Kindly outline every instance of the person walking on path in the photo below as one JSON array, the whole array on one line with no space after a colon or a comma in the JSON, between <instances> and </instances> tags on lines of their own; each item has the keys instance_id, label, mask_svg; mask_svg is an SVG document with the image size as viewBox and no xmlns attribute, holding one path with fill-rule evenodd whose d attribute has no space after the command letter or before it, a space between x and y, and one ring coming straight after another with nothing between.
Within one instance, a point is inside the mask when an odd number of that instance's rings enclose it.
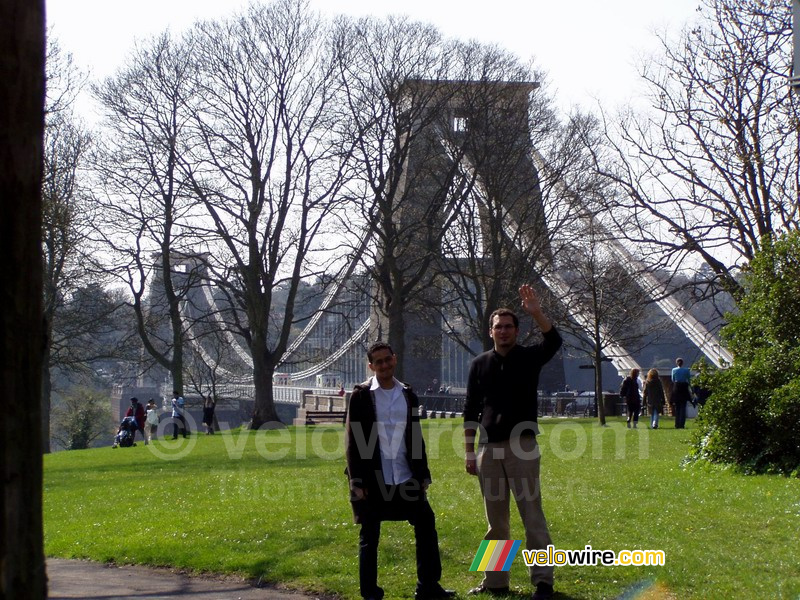
<instances>
[{"instance_id":1,"label":"person walking on path","mask_svg":"<svg viewBox=\"0 0 800 600\"><path fill-rule=\"evenodd\" d=\"M653 368L648 373L644 385L643 394L643 398L649 408L651 420L650 427L657 430L659 422L659 416L663 411L665 399L663 385L659 376L658 370Z\"/></svg>"},{"instance_id":2,"label":"person walking on path","mask_svg":"<svg viewBox=\"0 0 800 600\"><path fill-rule=\"evenodd\" d=\"M639 415L641 410L641 397L640 392L639 369L635 368L630 371L629 376L624 379L620 389L620 396L626 402L627 412L627 428L637 428Z\"/></svg>"},{"instance_id":3,"label":"person walking on path","mask_svg":"<svg viewBox=\"0 0 800 600\"><path fill-rule=\"evenodd\" d=\"M540 451L536 440L538 411L537 388L541 369L556 353L563 343L560 334L542 311L539 299L532 287L526 284L519 288L522 309L534 319L543 335L543 342L530 346L518 345L519 319L509 308L496 309L491 315L489 333L495 348L477 356L471 363L464 410L465 466L467 473L479 477L488 525L485 540L510 540L510 497L515 499L525 531L526 549L545 550L552 544L543 510L540 489ZM554 574L552 566L535 566L530 568L530 577L535 590L531 600L549 600L553 595ZM483 581L469 594L508 593L510 572L485 571ZM479 449L476 456L475 445L478 430L480 430Z\"/></svg>"},{"instance_id":4,"label":"person walking on path","mask_svg":"<svg viewBox=\"0 0 800 600\"><path fill-rule=\"evenodd\" d=\"M145 428L146 426L146 437L145 444L149 444L157 430L159 423L159 411L154 399L152 397L148 402L146 409Z\"/></svg>"},{"instance_id":5,"label":"person walking on path","mask_svg":"<svg viewBox=\"0 0 800 600\"><path fill-rule=\"evenodd\" d=\"M388 343L378 342L370 347L367 353L369 368L374 374L370 379L354 387L347 414L345 435L347 470L354 521L361 525L359 541L359 575L360 593L365 600L380 600L385 593L378 585L378 548L382 520L407 520L414 528L416 547L417 584L415 595L416 600L448 599L456 594L440 586L441 562L434 513L426 497L431 478L418 412L419 400L411 388L394 378L397 358Z\"/></svg>"},{"instance_id":6,"label":"person walking on path","mask_svg":"<svg viewBox=\"0 0 800 600\"><path fill-rule=\"evenodd\" d=\"M689 369L683 366L684 362L682 358L676 358L676 367L672 369L671 378L673 385L670 400L674 408L675 416L675 428L681 429L685 427L687 404L691 399L691 373Z\"/></svg>"},{"instance_id":7,"label":"person walking on path","mask_svg":"<svg viewBox=\"0 0 800 600\"><path fill-rule=\"evenodd\" d=\"M186 438L188 433L188 428L186 422L184 413L185 409L185 399L181 396L177 390L173 391L172 408L173 432L173 439L177 439L178 435L178 422L180 421L182 425L182 433L184 438Z\"/></svg>"}]
</instances>

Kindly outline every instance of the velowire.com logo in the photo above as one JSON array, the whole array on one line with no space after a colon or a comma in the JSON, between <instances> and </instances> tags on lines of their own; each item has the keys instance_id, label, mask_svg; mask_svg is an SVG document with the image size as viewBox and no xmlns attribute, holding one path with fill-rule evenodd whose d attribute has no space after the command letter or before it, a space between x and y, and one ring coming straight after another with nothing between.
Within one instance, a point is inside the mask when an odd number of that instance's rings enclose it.
<instances>
[{"instance_id":1,"label":"velowire.com logo","mask_svg":"<svg viewBox=\"0 0 800 600\"><path fill-rule=\"evenodd\" d=\"M521 545L521 540L484 540L480 545L469 571L509 571L512 563Z\"/></svg>"}]
</instances>

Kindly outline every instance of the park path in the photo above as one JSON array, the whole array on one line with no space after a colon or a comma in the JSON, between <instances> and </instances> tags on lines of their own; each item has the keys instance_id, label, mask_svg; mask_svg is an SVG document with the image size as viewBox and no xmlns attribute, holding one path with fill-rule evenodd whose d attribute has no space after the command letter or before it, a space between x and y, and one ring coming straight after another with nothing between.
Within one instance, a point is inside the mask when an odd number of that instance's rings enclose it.
<instances>
[{"instance_id":1,"label":"park path","mask_svg":"<svg viewBox=\"0 0 800 600\"><path fill-rule=\"evenodd\" d=\"M274 587L254 587L242 579L230 577L193 576L163 568L153 568L142 566L118 566L87 561L50 558L46 560L50 600L171 600L185 598L206 600L311 600L319 597L292 592Z\"/></svg>"}]
</instances>

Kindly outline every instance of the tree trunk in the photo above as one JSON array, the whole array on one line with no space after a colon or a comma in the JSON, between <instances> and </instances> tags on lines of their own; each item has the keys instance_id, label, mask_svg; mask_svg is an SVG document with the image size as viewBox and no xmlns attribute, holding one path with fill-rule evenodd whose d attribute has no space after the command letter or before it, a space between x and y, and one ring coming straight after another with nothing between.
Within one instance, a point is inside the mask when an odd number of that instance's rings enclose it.
<instances>
[{"instance_id":1,"label":"tree trunk","mask_svg":"<svg viewBox=\"0 0 800 600\"><path fill-rule=\"evenodd\" d=\"M599 422L601 426L606 426L605 409L602 388L602 354L595 356L595 378L594 376L595 384L595 395L598 413Z\"/></svg>"},{"instance_id":2,"label":"tree trunk","mask_svg":"<svg viewBox=\"0 0 800 600\"><path fill-rule=\"evenodd\" d=\"M51 449L50 440L50 420L52 387L52 379L49 364L50 346L46 343L43 349L42 370L41 381L42 379L41 402L41 420L42 452L45 454L50 453Z\"/></svg>"},{"instance_id":3,"label":"tree trunk","mask_svg":"<svg viewBox=\"0 0 800 600\"><path fill-rule=\"evenodd\" d=\"M398 361L394 376L400 381L404 381L405 334L404 305L399 297L393 297L388 307L388 337L387 342L391 347L397 357Z\"/></svg>"},{"instance_id":4,"label":"tree trunk","mask_svg":"<svg viewBox=\"0 0 800 600\"><path fill-rule=\"evenodd\" d=\"M184 386L183 379L182 356L180 361L173 360L170 369L171 376L172 378L173 390L177 390L182 395Z\"/></svg>"},{"instance_id":5,"label":"tree trunk","mask_svg":"<svg viewBox=\"0 0 800 600\"><path fill-rule=\"evenodd\" d=\"M275 363L271 355L265 350L266 346L265 340L259 336L254 336L251 351L253 362L254 393L255 397L253 413L250 425L250 429L258 429L267 424L268 428L283 426L277 414L274 401L272 377L275 369Z\"/></svg>"},{"instance_id":6,"label":"tree trunk","mask_svg":"<svg viewBox=\"0 0 800 600\"><path fill-rule=\"evenodd\" d=\"M41 188L44 120L44 85L45 29L43 0L4 0L0 5L0 102L0 127L4 140L0 147L0 249L0 279L3 283L0 329L3 333L0 355L1 385L5 400L0 441L3 451L2 466L3 488L2 552L0 559L0 597L18 600L43 599L47 596L42 521L41 389L43 333L41 226L42 222Z\"/></svg>"}]
</instances>

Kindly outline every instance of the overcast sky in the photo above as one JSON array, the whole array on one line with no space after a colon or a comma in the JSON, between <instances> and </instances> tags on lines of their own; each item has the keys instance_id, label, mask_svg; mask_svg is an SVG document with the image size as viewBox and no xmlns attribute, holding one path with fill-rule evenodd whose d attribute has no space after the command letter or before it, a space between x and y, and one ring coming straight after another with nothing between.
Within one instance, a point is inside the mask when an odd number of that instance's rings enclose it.
<instances>
[{"instance_id":1,"label":"overcast sky","mask_svg":"<svg viewBox=\"0 0 800 600\"><path fill-rule=\"evenodd\" d=\"M537 65L548 73L559 104L566 109L575 104L590 106L597 97L608 109L624 103L639 92L636 63L655 48L654 31L667 29L675 33L696 14L697 0L572 0L406 0L402 2L382 0L311 0L312 7L326 14L373 15L405 14L415 19L435 24L447 36L500 44L524 59L534 58ZM169 28L177 32L189 27L196 19L227 15L246 4L239 0L46 0L47 19L65 50L72 52L78 64L97 77L109 75L121 65L136 39L144 39Z\"/></svg>"}]
</instances>

